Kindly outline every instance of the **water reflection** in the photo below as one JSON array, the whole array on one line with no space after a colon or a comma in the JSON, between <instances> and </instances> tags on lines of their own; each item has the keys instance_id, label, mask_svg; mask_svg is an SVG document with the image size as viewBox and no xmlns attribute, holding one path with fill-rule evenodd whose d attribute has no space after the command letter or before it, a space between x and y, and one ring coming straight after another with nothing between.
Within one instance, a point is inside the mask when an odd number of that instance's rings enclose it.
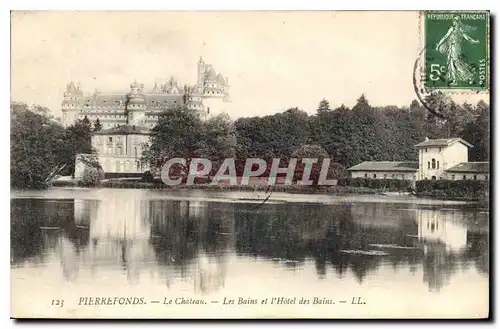
<instances>
[{"instance_id":1,"label":"water reflection","mask_svg":"<svg viewBox=\"0 0 500 329\"><path fill-rule=\"evenodd\" d=\"M359 203L332 205L289 203L285 204L266 204L256 210L254 205L241 203L186 201L151 199L137 191L132 194L105 194L97 200L67 200L15 199L11 200L11 266L21 268L58 261L65 279L72 283L87 279L98 280L101 275L111 276L125 274L129 284L137 284L146 279L168 287L177 281L190 284L192 290L199 293L210 293L223 289L232 261L263 264L271 262L282 271L294 271L312 267L319 280L341 279L352 276L361 285L369 277L384 281L392 278L377 276L381 269L389 267L397 271L422 272L422 282L432 291L438 291L449 283L455 272L475 266L479 275L488 275L488 214L480 211L457 206L449 209L427 208L411 204Z\"/></svg>"}]
</instances>

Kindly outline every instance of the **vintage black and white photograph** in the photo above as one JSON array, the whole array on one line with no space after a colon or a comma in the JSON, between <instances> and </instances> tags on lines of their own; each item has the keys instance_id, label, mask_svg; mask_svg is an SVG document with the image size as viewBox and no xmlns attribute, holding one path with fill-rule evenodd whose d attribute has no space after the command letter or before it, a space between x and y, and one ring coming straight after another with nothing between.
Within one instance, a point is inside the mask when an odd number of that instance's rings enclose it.
<instances>
[{"instance_id":1,"label":"vintage black and white photograph","mask_svg":"<svg viewBox=\"0 0 500 329\"><path fill-rule=\"evenodd\" d=\"M12 318L117 319L487 319L490 315L490 13L486 11L11 11L10 194L10 294Z\"/></svg>"}]
</instances>

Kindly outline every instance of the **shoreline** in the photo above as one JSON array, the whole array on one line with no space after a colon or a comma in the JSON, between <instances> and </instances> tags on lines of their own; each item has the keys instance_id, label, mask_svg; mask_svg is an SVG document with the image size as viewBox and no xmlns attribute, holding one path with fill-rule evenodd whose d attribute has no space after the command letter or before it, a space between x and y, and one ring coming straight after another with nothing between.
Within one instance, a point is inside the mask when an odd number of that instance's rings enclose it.
<instances>
[{"instance_id":1,"label":"shoreline","mask_svg":"<svg viewBox=\"0 0 500 329\"><path fill-rule=\"evenodd\" d=\"M263 192L267 194L278 193L284 193L294 195L300 194L309 195L343 196L354 195L378 196L383 197L400 199L401 198L427 199L447 201L476 202L483 202L488 203L488 199L469 197L446 197L433 195L432 193L422 193L410 194L406 191L400 191L388 189L348 186L315 186L293 185L276 185L270 188L266 185L245 186L239 185L214 185L204 184L171 186L167 186L157 182L119 181L106 181L97 186L88 187L80 185L74 181L58 181L47 189L69 188L77 190L100 189L131 189L144 190L167 191L198 191L221 192ZM387 196L385 193L391 193Z\"/></svg>"}]
</instances>

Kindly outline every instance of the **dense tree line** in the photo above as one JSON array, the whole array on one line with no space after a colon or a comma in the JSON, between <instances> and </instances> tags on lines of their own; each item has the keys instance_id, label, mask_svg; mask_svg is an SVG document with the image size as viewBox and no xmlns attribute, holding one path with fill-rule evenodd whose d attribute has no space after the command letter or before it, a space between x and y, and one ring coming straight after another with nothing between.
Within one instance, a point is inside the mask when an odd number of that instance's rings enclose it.
<instances>
[{"instance_id":1,"label":"dense tree line","mask_svg":"<svg viewBox=\"0 0 500 329\"><path fill-rule=\"evenodd\" d=\"M364 161L417 161L417 153L414 146L426 138L442 138L461 137L475 146L470 152L469 161L489 161L489 105L481 101L475 106L466 103L461 105L445 99L446 108L440 110L440 116L434 115L415 100L407 107L398 107L394 106L378 107L371 106L363 94L351 110L343 105L334 109L330 108L328 101L322 99L315 114L310 116L305 112L296 108L272 115L261 117L240 118L235 122L238 156L250 157L271 155L281 157L290 157L294 151L307 144L321 146L336 163L349 167ZM441 94L433 97L443 97Z\"/></svg>"},{"instance_id":2,"label":"dense tree line","mask_svg":"<svg viewBox=\"0 0 500 329\"><path fill-rule=\"evenodd\" d=\"M407 107L386 106L382 107L372 106L363 94L351 109L343 105L333 109L324 98L319 104L315 114L311 115L298 108L291 108L282 112L261 117L242 117L233 122L226 114L208 118L185 108L168 109L161 114L157 124L152 130L151 137L144 153L144 160L158 168L169 158L209 158L216 162L228 157L244 159L252 157L268 159L274 158L309 157L331 158L337 176L346 172L339 167L347 168L364 161L417 161L417 152L413 146L427 138L439 138L461 137L474 145L469 154L469 161L489 161L489 105L482 101L475 104L457 104L442 94L433 94L426 99L427 104L436 109L439 115L433 114L415 100ZM36 106L31 108L22 103L11 103L11 186L24 188L44 186L46 180L59 165L67 164L59 174L70 175L74 170L75 154L92 152L91 137L93 132L103 128L99 121L92 123L86 118L66 128L51 116L47 108Z\"/></svg>"},{"instance_id":3,"label":"dense tree line","mask_svg":"<svg viewBox=\"0 0 500 329\"><path fill-rule=\"evenodd\" d=\"M298 108L291 108L283 112L261 117L249 117L239 118L233 123L225 116L219 116L206 120L195 113L186 109L169 110L165 112L152 132L147 160L156 165L160 165L169 158L178 157L184 158L203 157L218 159L231 156L241 159L254 157L268 159L275 157L283 158L298 157L330 157L333 163L347 168L365 161L418 161L415 145L427 138L442 138L461 137L475 146L470 151L469 161L489 161L489 105L482 101L475 105L467 104L457 104L442 94L433 94L426 99L427 104L435 108L437 115L429 111L416 100L407 107L386 106L382 107L371 106L365 95L361 95L352 109L342 105L332 110L327 100L323 99L319 104L316 112L313 116Z\"/></svg>"}]
</instances>

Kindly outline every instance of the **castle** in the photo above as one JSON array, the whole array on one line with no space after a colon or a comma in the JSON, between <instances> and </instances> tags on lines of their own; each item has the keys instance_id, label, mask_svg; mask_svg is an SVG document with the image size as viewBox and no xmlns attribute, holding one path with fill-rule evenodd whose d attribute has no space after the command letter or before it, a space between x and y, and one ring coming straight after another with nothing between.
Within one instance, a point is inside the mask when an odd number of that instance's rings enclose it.
<instances>
[{"instance_id":1,"label":"castle","mask_svg":"<svg viewBox=\"0 0 500 329\"><path fill-rule=\"evenodd\" d=\"M197 85L181 87L173 77L162 85L155 84L149 92L144 92L144 85L136 82L131 83L129 93L104 93L96 92L86 96L79 87L73 83L68 84L62 105L63 117L62 122L66 127L86 117L94 124L98 118L102 129L93 133L92 140L92 147L97 153L97 160L107 175L120 177L129 174L140 174L150 169L148 164L141 161L142 154L149 139L150 130L156 125L160 113L167 109L173 109L185 106L205 117L226 112L226 105L230 102L228 90L228 79L221 74L217 74L211 64L205 64L201 57L198 63ZM85 159L87 155L77 155L75 166L75 178L81 178L87 163Z\"/></svg>"},{"instance_id":2,"label":"castle","mask_svg":"<svg viewBox=\"0 0 500 329\"><path fill-rule=\"evenodd\" d=\"M149 92L144 92L144 85L135 81L130 86L129 92L115 93L102 93L97 90L93 93L87 95L81 90L80 85L72 82L67 85L62 104L62 122L64 126L72 125L79 119L87 118L93 123L99 119L103 129L107 129L127 125L133 125L151 129L158 120L158 114L166 109L184 106L190 109L198 111L202 114L209 115L226 112L226 105L230 101L228 79L220 73L216 73L212 65L205 63L200 56L197 67L197 81L195 85L179 85L174 76L159 86L156 82Z\"/></svg>"}]
</instances>

